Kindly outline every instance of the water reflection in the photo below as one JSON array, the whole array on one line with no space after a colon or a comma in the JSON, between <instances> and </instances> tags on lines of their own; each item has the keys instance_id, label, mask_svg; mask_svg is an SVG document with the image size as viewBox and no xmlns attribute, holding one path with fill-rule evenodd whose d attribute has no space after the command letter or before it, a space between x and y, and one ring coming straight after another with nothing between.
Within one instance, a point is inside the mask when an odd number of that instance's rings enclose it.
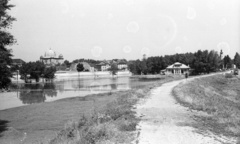
<instances>
[{"instance_id":1,"label":"water reflection","mask_svg":"<svg viewBox=\"0 0 240 144\"><path fill-rule=\"evenodd\" d=\"M22 102L24 104L29 104L45 102L46 98L46 96L51 97L55 97L57 96L57 92L56 87L54 83L47 83L43 84L23 84L21 85L21 89L19 91L19 98Z\"/></svg>"},{"instance_id":2,"label":"water reflection","mask_svg":"<svg viewBox=\"0 0 240 144\"><path fill-rule=\"evenodd\" d=\"M45 102L46 98L43 91L21 91L20 94L19 98L22 102L24 104L29 104L38 103Z\"/></svg>"},{"instance_id":3,"label":"water reflection","mask_svg":"<svg viewBox=\"0 0 240 144\"><path fill-rule=\"evenodd\" d=\"M53 83L23 84L25 83L13 84L11 87L11 92L7 93L1 94L0 101L0 110L3 109L19 106L29 104L39 103L57 100L60 99L74 97L83 97L89 94L94 94L106 92L110 92L122 90L126 90L134 88L140 88L144 86L153 82L153 80L148 80L138 79L126 77L113 78L93 79L81 79L70 77L71 78L58 79ZM6 103L10 103L7 106Z\"/></svg>"}]
</instances>

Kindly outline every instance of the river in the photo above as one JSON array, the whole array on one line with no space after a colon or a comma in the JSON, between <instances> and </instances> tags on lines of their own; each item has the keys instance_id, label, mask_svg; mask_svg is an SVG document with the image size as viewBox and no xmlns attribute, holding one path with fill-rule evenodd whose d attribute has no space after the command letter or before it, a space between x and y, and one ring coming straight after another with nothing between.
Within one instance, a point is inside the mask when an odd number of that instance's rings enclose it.
<instances>
[{"instance_id":1,"label":"river","mask_svg":"<svg viewBox=\"0 0 240 144\"><path fill-rule=\"evenodd\" d=\"M95 94L99 93L119 91L123 90L127 90L135 88L140 88L144 86L153 82L153 80L144 80L136 78L127 77L109 78L87 79L80 79L80 80L76 77L67 78L55 80L53 83L34 83L30 84L20 83L14 83L12 84L10 92L6 92L0 93L0 110L2 110L20 106L39 103L53 101L65 98L76 97L82 97L91 94Z\"/></svg>"}]
</instances>

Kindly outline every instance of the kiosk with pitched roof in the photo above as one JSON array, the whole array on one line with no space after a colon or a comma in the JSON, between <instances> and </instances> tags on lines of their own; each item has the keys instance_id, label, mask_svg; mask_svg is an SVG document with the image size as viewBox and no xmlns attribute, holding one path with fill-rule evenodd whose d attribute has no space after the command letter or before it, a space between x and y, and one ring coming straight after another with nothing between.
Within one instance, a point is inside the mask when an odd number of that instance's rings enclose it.
<instances>
[{"instance_id":1,"label":"kiosk with pitched roof","mask_svg":"<svg viewBox=\"0 0 240 144\"><path fill-rule=\"evenodd\" d=\"M174 64L167 67L165 73L167 74L182 75L186 73L189 73L190 67L184 64L178 62L174 63Z\"/></svg>"}]
</instances>

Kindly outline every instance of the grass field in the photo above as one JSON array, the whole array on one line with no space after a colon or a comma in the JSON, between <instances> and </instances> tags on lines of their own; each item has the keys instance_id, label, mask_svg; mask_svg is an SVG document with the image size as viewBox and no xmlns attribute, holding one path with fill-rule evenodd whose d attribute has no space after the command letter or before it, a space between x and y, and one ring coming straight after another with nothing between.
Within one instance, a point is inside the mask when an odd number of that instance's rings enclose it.
<instances>
[{"instance_id":1,"label":"grass field","mask_svg":"<svg viewBox=\"0 0 240 144\"><path fill-rule=\"evenodd\" d=\"M199 78L182 85L178 85L178 86L174 88L173 93L177 101L181 104L194 110L206 112L206 115L199 115L194 117L197 123L192 125L200 131L205 132L208 130L214 133L223 135L228 136L236 137L240 137L240 81L239 77L232 77L228 75L226 76L220 74L218 75L203 78Z\"/></svg>"},{"instance_id":2,"label":"grass field","mask_svg":"<svg viewBox=\"0 0 240 144\"><path fill-rule=\"evenodd\" d=\"M151 85L147 84L145 88L119 92L91 95L84 97L77 97L59 100L58 101L29 105L0 111L0 129L1 127L0 136L0 143L10 143L9 139L13 143L22 143L26 144L35 143L49 143L53 144L60 143L112 143L129 143L136 136L135 131L138 121L133 110L133 105L140 99L147 96L147 93L153 88L167 82L182 78L176 77L166 77L158 81L154 81Z\"/></svg>"}]
</instances>

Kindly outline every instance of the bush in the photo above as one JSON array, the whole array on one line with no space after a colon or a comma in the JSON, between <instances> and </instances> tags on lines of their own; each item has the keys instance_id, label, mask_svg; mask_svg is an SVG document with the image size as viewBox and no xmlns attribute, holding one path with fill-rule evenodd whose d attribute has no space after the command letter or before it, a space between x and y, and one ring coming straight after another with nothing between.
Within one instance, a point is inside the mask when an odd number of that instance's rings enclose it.
<instances>
[{"instance_id":1,"label":"bush","mask_svg":"<svg viewBox=\"0 0 240 144\"><path fill-rule=\"evenodd\" d=\"M120 120L118 124L119 126L119 130L122 131L135 131L136 129L136 125L137 127L138 121L136 120L121 120L121 122Z\"/></svg>"},{"instance_id":2,"label":"bush","mask_svg":"<svg viewBox=\"0 0 240 144\"><path fill-rule=\"evenodd\" d=\"M116 102L112 102L114 103L111 103L107 105L107 109L105 113L106 115L110 116L112 120L116 120L122 116L126 113L126 110L122 107L118 106Z\"/></svg>"},{"instance_id":3,"label":"bush","mask_svg":"<svg viewBox=\"0 0 240 144\"><path fill-rule=\"evenodd\" d=\"M233 75L230 73L226 73L225 76L225 78L233 78Z\"/></svg>"}]
</instances>

